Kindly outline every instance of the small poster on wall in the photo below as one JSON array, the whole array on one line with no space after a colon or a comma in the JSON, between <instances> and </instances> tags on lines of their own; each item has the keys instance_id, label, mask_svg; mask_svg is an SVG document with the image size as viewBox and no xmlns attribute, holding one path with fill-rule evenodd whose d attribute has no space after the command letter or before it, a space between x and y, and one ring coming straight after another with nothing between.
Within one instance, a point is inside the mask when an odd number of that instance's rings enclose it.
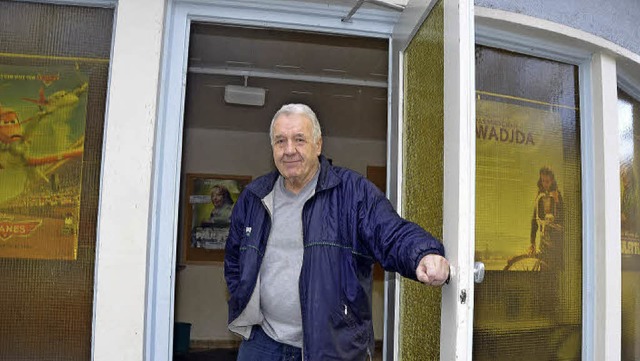
<instances>
[{"instance_id":1,"label":"small poster on wall","mask_svg":"<svg viewBox=\"0 0 640 361\"><path fill-rule=\"evenodd\" d=\"M0 68L0 258L21 258L74 260L77 256L81 185L87 105L88 76L75 68L67 66L39 67L7 66L3 64Z\"/></svg>"},{"instance_id":2,"label":"small poster on wall","mask_svg":"<svg viewBox=\"0 0 640 361\"><path fill-rule=\"evenodd\" d=\"M224 250L229 231L231 213L234 205L244 187L252 180L250 176L200 174L187 174L186 181L186 188L187 192L184 198L183 247L184 262L189 263L221 262L224 257Z\"/></svg>"}]
</instances>

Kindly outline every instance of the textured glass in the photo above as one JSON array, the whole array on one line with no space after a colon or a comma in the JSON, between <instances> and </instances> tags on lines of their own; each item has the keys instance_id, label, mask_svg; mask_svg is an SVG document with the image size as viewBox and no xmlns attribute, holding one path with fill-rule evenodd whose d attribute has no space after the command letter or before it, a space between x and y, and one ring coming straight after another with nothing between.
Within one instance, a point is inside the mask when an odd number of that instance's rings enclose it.
<instances>
[{"instance_id":1,"label":"textured glass","mask_svg":"<svg viewBox=\"0 0 640 361\"><path fill-rule=\"evenodd\" d=\"M484 281L475 288L473 360L576 360L581 358L582 253L580 151L578 81L578 70L575 66L485 47L477 46L476 54L476 260L484 262L487 270Z\"/></svg>"},{"instance_id":2,"label":"textured glass","mask_svg":"<svg viewBox=\"0 0 640 361\"><path fill-rule=\"evenodd\" d=\"M621 221L622 285L622 330L621 361L640 360L640 194L638 180L640 176L640 101L619 90L618 112L619 116L621 169Z\"/></svg>"},{"instance_id":3,"label":"textured glass","mask_svg":"<svg viewBox=\"0 0 640 361\"><path fill-rule=\"evenodd\" d=\"M405 87L403 152L404 156L403 214L408 219L427 229L438 238L442 237L444 123L444 83L443 6L441 0L433 9L410 44L405 53L404 76ZM400 307L400 360L434 360L439 358L441 291L437 288L432 288L404 278L401 282Z\"/></svg>"},{"instance_id":4,"label":"textured glass","mask_svg":"<svg viewBox=\"0 0 640 361\"><path fill-rule=\"evenodd\" d=\"M0 175L2 184L10 184L12 172L30 174L29 187L19 188L20 197L11 198L5 185L0 190L0 294L0 360L90 360L91 354L95 245L106 92L113 20L113 9L0 1L0 158ZM80 158L77 152L63 152L67 158L62 160L43 157L36 161L36 147L39 141L45 141L48 134L39 127L50 126L50 138L64 135L74 139L73 150L82 149ZM24 228L10 226L20 217L42 219L43 226L48 222L66 226L58 231L42 235L36 240L43 245L42 252L30 252L26 245L29 240L22 232ZM57 254L53 246L62 234L74 236L73 248ZM83 119L81 130L67 130L59 121ZM27 86L18 80L32 80L34 76L37 84L33 93L23 94ZM12 132L22 132L22 140L9 139L1 137ZM70 197L68 180L75 177L77 181L72 187L77 193ZM35 157L20 159L16 154L26 154ZM21 124L13 121L15 115L21 117ZM16 153L27 147L31 147L28 153ZM68 132L80 132L84 134L73 137ZM79 100L83 106L71 107ZM22 199L25 203L16 203L14 199ZM71 210L68 201L77 206Z\"/></svg>"}]
</instances>

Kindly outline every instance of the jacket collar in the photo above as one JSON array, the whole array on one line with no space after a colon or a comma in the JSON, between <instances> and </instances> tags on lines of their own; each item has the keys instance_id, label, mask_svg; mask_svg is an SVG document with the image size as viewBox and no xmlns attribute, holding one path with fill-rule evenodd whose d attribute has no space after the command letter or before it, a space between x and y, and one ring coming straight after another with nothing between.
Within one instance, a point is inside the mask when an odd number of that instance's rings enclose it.
<instances>
[{"instance_id":1,"label":"jacket collar","mask_svg":"<svg viewBox=\"0 0 640 361\"><path fill-rule=\"evenodd\" d=\"M340 177L337 175L335 167L332 166L331 161L321 154L319 157L320 165L320 174L318 179L318 183L316 188L316 192L332 188L338 185L341 181Z\"/></svg>"},{"instance_id":2,"label":"jacket collar","mask_svg":"<svg viewBox=\"0 0 640 361\"><path fill-rule=\"evenodd\" d=\"M316 189L316 193L337 186L341 181L330 161L325 156L321 155L319 156L320 168L320 172ZM267 196L272 190L280 174L277 170L276 170L258 178L247 186L247 189L253 193L261 199Z\"/></svg>"}]
</instances>

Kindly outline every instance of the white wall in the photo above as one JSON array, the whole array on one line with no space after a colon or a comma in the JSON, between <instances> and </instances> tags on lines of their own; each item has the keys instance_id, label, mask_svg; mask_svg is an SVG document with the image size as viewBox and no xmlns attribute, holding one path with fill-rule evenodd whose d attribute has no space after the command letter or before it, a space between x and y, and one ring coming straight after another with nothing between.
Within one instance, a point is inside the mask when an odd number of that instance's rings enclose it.
<instances>
[{"instance_id":1,"label":"white wall","mask_svg":"<svg viewBox=\"0 0 640 361\"><path fill-rule=\"evenodd\" d=\"M117 8L110 66L103 153L97 233L92 360L96 361L111 360L136 361L144 359L144 353L148 251L150 240L149 218L151 213L152 170L156 128L160 65L165 12L167 1L157 0L120 0Z\"/></svg>"},{"instance_id":2,"label":"white wall","mask_svg":"<svg viewBox=\"0 0 640 361\"><path fill-rule=\"evenodd\" d=\"M274 169L268 137L268 133L255 133L198 129L187 129L184 140L183 173L203 173L249 175L255 178ZM189 265L177 274L175 321L192 323L191 339L201 341L214 341L237 340L236 336L227 330L227 293L221 265ZM334 165L345 166L366 175L366 165L379 166L386 166L386 143L382 141L324 137L323 142L323 153L334 160ZM384 298L383 281L374 282L373 301L374 332L376 339L382 339L383 331L383 302Z\"/></svg>"},{"instance_id":3,"label":"white wall","mask_svg":"<svg viewBox=\"0 0 640 361\"><path fill-rule=\"evenodd\" d=\"M636 0L567 0L559 1L501 0L474 0L475 6L490 8L494 8L547 20L585 31L608 40L634 52L640 55L640 28L637 24L637 20L640 13L640 1Z\"/></svg>"}]
</instances>

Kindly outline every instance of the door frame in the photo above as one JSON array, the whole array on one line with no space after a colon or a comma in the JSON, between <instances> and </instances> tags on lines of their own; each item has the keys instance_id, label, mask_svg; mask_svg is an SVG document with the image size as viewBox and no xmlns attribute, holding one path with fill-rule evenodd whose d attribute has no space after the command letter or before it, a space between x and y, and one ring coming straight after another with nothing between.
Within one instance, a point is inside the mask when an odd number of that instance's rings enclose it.
<instances>
[{"instance_id":1,"label":"door frame","mask_svg":"<svg viewBox=\"0 0 640 361\"><path fill-rule=\"evenodd\" d=\"M350 7L311 3L300 1L267 0L259 2L218 0L202 1L188 1L174 0L169 3L164 38L163 60L154 164L151 223L151 233L146 309L145 360L171 360L172 355L177 247L176 231L178 226L178 218L185 96L190 26L192 21L208 22L223 25L254 26L376 38L390 38L398 14L388 10L360 9L350 22L339 21L352 9ZM396 151L389 148L392 133L388 133L388 155ZM385 333L389 331L385 318ZM391 176L388 171L387 185ZM386 164L389 170L389 156ZM385 301L387 284L385 281Z\"/></svg>"},{"instance_id":2,"label":"door frame","mask_svg":"<svg viewBox=\"0 0 640 361\"><path fill-rule=\"evenodd\" d=\"M444 145L444 165L443 240L450 265L451 279L450 284L442 288L440 338L440 359L445 360L471 360L473 301L473 282L475 182L475 98L474 23L473 2L465 0L444 0L444 78L449 79L444 85ZM404 54L413 37L439 0L409 1L394 31L390 48L392 111L390 124L394 127L390 130L394 135L389 141L397 140L397 144L392 144L398 157L391 157L393 173L397 178L389 190L388 195L402 215L403 136L404 78ZM394 306L387 305L389 315L393 309L394 334L385 334L393 337L393 353L385 349L386 360L396 360L399 347L400 276L395 274Z\"/></svg>"}]
</instances>

